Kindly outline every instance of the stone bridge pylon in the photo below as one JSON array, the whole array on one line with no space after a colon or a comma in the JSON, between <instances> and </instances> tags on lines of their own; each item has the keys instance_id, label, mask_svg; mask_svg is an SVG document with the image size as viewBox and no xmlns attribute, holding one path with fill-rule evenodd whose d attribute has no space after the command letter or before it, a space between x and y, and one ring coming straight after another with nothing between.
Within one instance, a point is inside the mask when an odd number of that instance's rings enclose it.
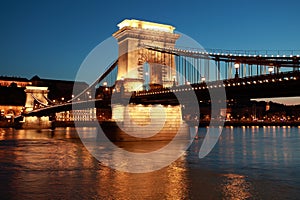
<instances>
[{"instance_id":1,"label":"stone bridge pylon","mask_svg":"<svg viewBox=\"0 0 300 200\"><path fill-rule=\"evenodd\" d=\"M47 98L49 92L48 87L28 86L27 85L25 91L26 95L26 99L24 113L25 114L32 111L37 108L41 106L47 107L48 103ZM52 128L52 123L48 116L24 116L22 121L18 122L17 127L17 128L32 129L39 129Z\"/></svg>"},{"instance_id":2,"label":"stone bridge pylon","mask_svg":"<svg viewBox=\"0 0 300 200\"><path fill-rule=\"evenodd\" d=\"M174 77L176 76L176 67L175 56L172 54L150 50L144 47L146 45L152 45L164 48L174 48L176 40L181 36L174 33L175 27L168 25L132 19L127 19L118 24L119 30L112 35L117 39L119 48L118 69L116 87L117 91L120 87L120 83L124 84L125 91L135 91L142 90L147 78L149 86L160 86L167 87L172 86Z\"/></svg>"},{"instance_id":3,"label":"stone bridge pylon","mask_svg":"<svg viewBox=\"0 0 300 200\"><path fill-rule=\"evenodd\" d=\"M119 30L112 35L117 39L119 48L117 80L115 84L115 90L118 92L122 91L131 95L131 91L139 91L145 89L145 86L152 88L150 89L165 87L172 87L174 83L176 75L176 66L175 55L165 52L160 52L146 48L149 45L164 48L175 48L175 43L181 35L174 33L175 26L131 19L127 19L118 24ZM188 125L182 119L182 114L181 105L171 105L167 106L159 105L141 105L121 103L112 104L112 121L118 125L110 125L109 128L114 127L118 127L115 132L108 131L110 139L116 141L158 140L170 140L176 137L183 139L189 138Z\"/></svg>"}]
</instances>

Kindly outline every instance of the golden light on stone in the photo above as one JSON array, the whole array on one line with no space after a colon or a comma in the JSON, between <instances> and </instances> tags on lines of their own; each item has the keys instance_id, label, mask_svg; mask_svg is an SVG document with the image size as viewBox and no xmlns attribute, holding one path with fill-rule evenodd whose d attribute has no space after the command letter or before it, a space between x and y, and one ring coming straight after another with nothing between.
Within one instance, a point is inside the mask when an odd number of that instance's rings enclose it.
<instances>
[{"instance_id":1,"label":"golden light on stone","mask_svg":"<svg viewBox=\"0 0 300 200\"><path fill-rule=\"evenodd\" d=\"M112 120L117 122L121 122L121 127L123 131L132 136L140 138L148 138L151 140L164 140L171 139L179 132L180 138L188 138L188 133L186 124L182 121L181 108L179 105L175 106L151 105L140 105L130 104L125 106L118 104L114 104L112 110ZM130 141L130 138L126 138L126 140ZM126 137L123 135L124 139Z\"/></svg>"},{"instance_id":2,"label":"golden light on stone","mask_svg":"<svg viewBox=\"0 0 300 200\"><path fill-rule=\"evenodd\" d=\"M164 87L171 87L173 83L172 77L176 68L175 58L174 55L168 55L161 53L155 56L155 52L146 48L141 48L141 44L149 45L150 44L159 47L163 47L174 48L176 40L181 36L178 34L174 33L175 27L169 25L150 22L132 19L126 19L118 24L119 30L114 33L113 37L117 39L119 47L118 72L117 76L116 87L117 92L122 84L127 92L141 90L143 90L145 71L141 73L142 66L146 61L149 65L148 78L150 83L161 85ZM162 70L164 70L164 74L162 76Z\"/></svg>"},{"instance_id":3,"label":"golden light on stone","mask_svg":"<svg viewBox=\"0 0 300 200\"><path fill-rule=\"evenodd\" d=\"M35 101L37 100L42 104L47 105L48 103L47 99L48 95L48 87L28 86L26 86L25 93L26 93L25 112L29 112L33 110L35 106ZM51 127L51 123L48 116L36 117L38 116L27 116L23 118L23 121L22 128L38 128L36 127L43 128L49 128Z\"/></svg>"},{"instance_id":4,"label":"golden light on stone","mask_svg":"<svg viewBox=\"0 0 300 200\"><path fill-rule=\"evenodd\" d=\"M120 30L121 29L125 27L139 28L153 30L162 31L166 32L173 33L175 27L174 27L170 25L161 24L157 23L144 21L132 19L131 20L127 19L126 19L117 25L118 26Z\"/></svg>"}]
</instances>

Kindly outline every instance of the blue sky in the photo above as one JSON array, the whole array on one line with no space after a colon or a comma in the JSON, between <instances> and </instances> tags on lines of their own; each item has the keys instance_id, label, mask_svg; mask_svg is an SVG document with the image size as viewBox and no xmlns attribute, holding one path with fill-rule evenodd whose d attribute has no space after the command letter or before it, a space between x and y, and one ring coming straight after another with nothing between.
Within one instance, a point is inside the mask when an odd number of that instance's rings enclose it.
<instances>
[{"instance_id":1,"label":"blue sky","mask_svg":"<svg viewBox=\"0 0 300 200\"><path fill-rule=\"evenodd\" d=\"M30 78L36 74L44 78L49 78L73 80L80 65L91 50L117 30L117 24L125 18L132 18L164 23L174 25L177 30L193 38L206 48L237 49L300 49L300 26L299 1L263 1L259 0L195 1L172 1L168 0L152 1L99 1L80 1L76 0L72 1L58 0L46 1L22 1L6 0L0 2L0 75L18 76Z\"/></svg>"}]
</instances>

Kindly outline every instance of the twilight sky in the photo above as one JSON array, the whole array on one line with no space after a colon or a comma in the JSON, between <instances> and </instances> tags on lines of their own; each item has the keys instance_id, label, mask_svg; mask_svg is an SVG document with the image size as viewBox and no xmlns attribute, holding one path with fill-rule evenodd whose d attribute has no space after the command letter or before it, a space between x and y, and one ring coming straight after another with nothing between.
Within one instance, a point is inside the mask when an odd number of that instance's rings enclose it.
<instances>
[{"instance_id":1,"label":"twilight sky","mask_svg":"<svg viewBox=\"0 0 300 200\"><path fill-rule=\"evenodd\" d=\"M296 0L288 0L282 1L274 0L270 1L254 0L234 0L206 1L197 0L191 1L159 0L146 1L136 0L108 1L52 0L36 1L28 0L24 1L2 0L0 4L0 75L25 77L30 78L36 74L44 78L73 80L80 65L91 50L117 30L117 24L125 18L146 20L174 25L177 30L193 38L206 48L237 49L269 49L273 50L280 49L300 49L300 17L299 10L300 2Z\"/></svg>"}]
</instances>

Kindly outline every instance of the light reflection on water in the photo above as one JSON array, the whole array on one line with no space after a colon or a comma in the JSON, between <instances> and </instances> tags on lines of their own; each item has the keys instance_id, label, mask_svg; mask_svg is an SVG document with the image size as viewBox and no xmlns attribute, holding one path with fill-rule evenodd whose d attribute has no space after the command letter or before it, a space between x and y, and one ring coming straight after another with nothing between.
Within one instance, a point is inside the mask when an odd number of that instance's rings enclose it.
<instances>
[{"instance_id":1,"label":"light reflection on water","mask_svg":"<svg viewBox=\"0 0 300 200\"><path fill-rule=\"evenodd\" d=\"M196 168L202 167L208 169L212 169L216 172L224 174L226 178L222 185L224 185L222 191L228 191L222 194L227 197L236 194L232 191L239 191L235 187L240 187L240 194L245 194L237 198L242 198L250 195L255 197L259 197L280 199L284 198L295 199L300 195L300 132L297 127L280 127L271 126L267 127L255 127L225 128L220 138L218 143L210 154L202 160L197 159L197 152L202 141L197 141L191 146L187 162L191 165ZM205 128L199 130L200 139L204 137ZM234 187L230 187L230 183L234 184ZM234 190L229 188L234 188Z\"/></svg>"},{"instance_id":2,"label":"light reflection on water","mask_svg":"<svg viewBox=\"0 0 300 200\"><path fill-rule=\"evenodd\" d=\"M53 132L47 131L0 129L0 193L1 199L9 198L14 199L229 199L288 198L292 199L299 196L300 182L300 138L298 128L290 127L253 127L229 128L224 129L219 141L211 153L203 159L198 160L198 154L204 135L205 130L201 128L199 133L200 139L195 141L186 154L169 166L157 171L149 173L132 174L116 171L104 166L91 156L82 144L73 128L58 129ZM156 146L152 141L147 144Z\"/></svg>"}]
</instances>

